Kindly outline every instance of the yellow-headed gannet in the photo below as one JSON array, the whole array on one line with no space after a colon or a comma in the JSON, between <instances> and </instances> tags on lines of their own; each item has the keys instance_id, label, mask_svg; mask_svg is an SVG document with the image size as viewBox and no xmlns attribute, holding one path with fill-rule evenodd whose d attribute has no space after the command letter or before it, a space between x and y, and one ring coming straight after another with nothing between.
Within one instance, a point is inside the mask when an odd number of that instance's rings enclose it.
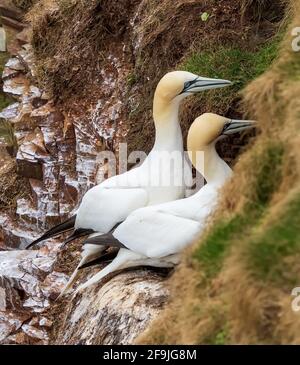
<instances>
[{"instance_id":1,"label":"yellow-headed gannet","mask_svg":"<svg viewBox=\"0 0 300 365\"><path fill-rule=\"evenodd\" d=\"M206 113L196 119L190 127L187 141L190 159L195 167L205 177L207 184L191 197L170 202L137 209L132 213L111 233L103 235L95 235L87 239L86 244L119 246L120 250L115 259L102 270L77 289L80 290L99 281L105 276L114 271L130 267L142 265L160 267L171 267L178 262L180 251L192 243L202 232L208 217L215 209L218 199L219 190L233 173L230 167L220 158L215 149L215 145L220 136L224 136L253 127L255 123L250 121L233 120L210 113ZM204 159L199 158L199 151L203 151ZM98 260L92 262L83 266L90 266Z\"/></svg>"}]
</instances>

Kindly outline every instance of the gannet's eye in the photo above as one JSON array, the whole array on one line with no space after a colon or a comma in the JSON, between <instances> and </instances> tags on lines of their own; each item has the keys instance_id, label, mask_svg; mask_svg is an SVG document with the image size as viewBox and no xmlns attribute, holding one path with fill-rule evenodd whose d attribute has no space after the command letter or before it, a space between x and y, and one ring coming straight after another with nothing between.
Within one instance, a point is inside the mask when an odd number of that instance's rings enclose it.
<instances>
[{"instance_id":1,"label":"gannet's eye","mask_svg":"<svg viewBox=\"0 0 300 365\"><path fill-rule=\"evenodd\" d=\"M196 79L190 81L186 81L184 84L184 88L183 89L179 95L185 92L189 91L190 88L198 81L199 77L194 78Z\"/></svg>"},{"instance_id":2,"label":"gannet's eye","mask_svg":"<svg viewBox=\"0 0 300 365\"><path fill-rule=\"evenodd\" d=\"M224 124L221 134L225 134L224 133L230 125L232 122L232 120L229 120Z\"/></svg>"}]
</instances>

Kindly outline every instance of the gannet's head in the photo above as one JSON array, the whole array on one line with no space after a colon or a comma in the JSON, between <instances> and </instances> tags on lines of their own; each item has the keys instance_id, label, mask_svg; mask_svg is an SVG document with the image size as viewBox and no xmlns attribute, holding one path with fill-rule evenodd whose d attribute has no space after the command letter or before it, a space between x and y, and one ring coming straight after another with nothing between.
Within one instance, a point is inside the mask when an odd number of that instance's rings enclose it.
<instances>
[{"instance_id":1,"label":"gannet's head","mask_svg":"<svg viewBox=\"0 0 300 365\"><path fill-rule=\"evenodd\" d=\"M166 101L171 101L177 97L183 98L183 97L205 90L223 87L231 85L231 81L219 79L214 79L201 77L192 73L184 71L174 71L166 74L159 82L156 89L156 94L160 97Z\"/></svg>"},{"instance_id":2,"label":"gannet's head","mask_svg":"<svg viewBox=\"0 0 300 365\"><path fill-rule=\"evenodd\" d=\"M187 142L188 151L193 152L198 151L202 151L208 146L215 143L220 136L225 136L251 128L255 126L256 122L248 120L235 120L231 119L211 113L206 113L195 119L190 128L188 133Z\"/></svg>"}]
</instances>

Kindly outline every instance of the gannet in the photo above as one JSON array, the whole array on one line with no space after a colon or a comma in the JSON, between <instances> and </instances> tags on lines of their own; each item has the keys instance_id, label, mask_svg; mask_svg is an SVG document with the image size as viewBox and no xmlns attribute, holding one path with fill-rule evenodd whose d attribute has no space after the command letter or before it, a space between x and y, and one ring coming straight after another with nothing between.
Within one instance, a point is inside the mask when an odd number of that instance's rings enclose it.
<instances>
[{"instance_id":1,"label":"gannet","mask_svg":"<svg viewBox=\"0 0 300 365\"><path fill-rule=\"evenodd\" d=\"M75 216L49 230L38 239L31 243L27 248L44 240L58 235L74 228L73 234L68 238L67 242L79 237L91 234L95 232L108 233L118 224L124 220L130 213L139 208L155 204L174 200L183 197L185 188L183 178L183 147L182 136L178 118L179 105L184 98L192 94L205 90L228 86L232 83L227 80L206 78L184 71L174 71L168 73L160 80L155 91L153 103L153 116L155 127L155 142L153 148L141 166L119 175L114 176L89 190L84 196ZM85 245L82 255L81 265L100 253L103 249L97 245ZM164 160L164 154L178 151L180 162L176 169L171 169L171 162ZM171 183L163 186L160 181L169 179ZM180 184L172 184L176 180ZM153 184L153 180L160 183ZM162 169L162 162L165 163Z\"/></svg>"},{"instance_id":2,"label":"gannet","mask_svg":"<svg viewBox=\"0 0 300 365\"><path fill-rule=\"evenodd\" d=\"M194 166L206 178L207 184L191 197L138 209L131 213L113 232L103 235L94 235L86 240L85 244L119 246L120 250L115 259L108 265L84 284L79 287L76 292L82 290L92 284L96 283L107 275L117 270L142 265L158 267L173 267L179 260L179 253L201 235L205 226L207 219L214 210L218 202L219 190L232 175L232 170L219 156L215 148L215 144L220 137L245 130L255 125L255 121L233 120L215 114L207 113L195 119L189 130L187 142L189 156ZM198 151L203 151L204 161L200 159ZM90 266L99 260L95 260L84 266Z\"/></svg>"}]
</instances>

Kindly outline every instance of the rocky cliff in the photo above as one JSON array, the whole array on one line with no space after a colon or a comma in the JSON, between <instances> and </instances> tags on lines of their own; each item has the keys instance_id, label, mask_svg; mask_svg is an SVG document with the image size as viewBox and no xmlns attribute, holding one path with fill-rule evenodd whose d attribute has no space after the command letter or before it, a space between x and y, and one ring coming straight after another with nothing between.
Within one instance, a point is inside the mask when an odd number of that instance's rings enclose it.
<instances>
[{"instance_id":1,"label":"rocky cliff","mask_svg":"<svg viewBox=\"0 0 300 365\"><path fill-rule=\"evenodd\" d=\"M72 109L57 106L44 90L37 86L33 49L27 41L30 31L29 25L23 25L21 32L13 36L13 47L9 44L11 57L5 64L2 76L3 84L3 91L14 98L14 102L1 111L0 118L12 125L17 145L15 160L17 175L25 179L27 186L26 192L15 199L15 209L1 209L1 225L3 250L0 254L1 311L0 342L5 343L48 343L53 324L60 326L56 319L57 313L57 306L54 301L67 280L70 270L69 266L64 267L60 261L62 243L53 240L36 251L22 251L26 245L46 228L71 215L85 192L106 176L105 165L101 165L97 160L97 154L104 149L114 149L118 144L118 134L126 135L122 120L124 112L122 102L128 72L124 66L122 44L108 55L94 82L101 85L96 96L91 95L80 102L72 101ZM63 336L58 332L57 339L52 337L52 341L58 343L130 343L160 309L165 301L167 294L161 275L146 271L123 275L102 287L98 286L81 300L77 298L69 304L67 317L62 321L70 321L67 326L69 330L62 329ZM6 3L4 8L14 18L19 17L19 13ZM94 325L83 332L84 323L91 320ZM14 169L6 169L3 174L14 174ZM6 155L8 167L13 162ZM72 258L75 264L78 254ZM55 265L60 266L56 272Z\"/></svg>"},{"instance_id":2,"label":"rocky cliff","mask_svg":"<svg viewBox=\"0 0 300 365\"><path fill-rule=\"evenodd\" d=\"M49 227L72 215L87 190L107 177L109 172L105 161L98 161L99 152L106 150L118 153L120 142L128 141L128 152L136 149L148 152L153 140L153 127L151 117L152 94L156 83L167 70L181 68L211 76L236 77L232 93L213 93L186 103L183 109L182 122L184 136L194 116L209 110L240 117L244 110L238 105L240 90L248 80L256 75L261 65L244 57L245 49L250 49L259 57L267 38L276 32L278 19L270 6L264 19L258 22L254 10L235 1L205 2L193 0L160 1L71 1L42 0L38 1L0 1L2 20L8 35L8 48L10 56L3 69L3 91L14 100L0 114L1 121L13 128L13 144L5 147L11 153L12 158L2 149L0 209L1 240L0 265L0 343L29 343L100 344L133 343L136 338L160 312L167 300L166 273L143 269L122 273L86 291L84 296L68 297L62 302L54 301L79 259L80 241L64 248L62 241L50 240L36 250L24 252L23 247ZM219 147L223 157L232 163L249 138L242 136L228 141ZM237 77L235 70L224 67L224 57L230 65L234 62L242 66ZM85 280L100 268L82 272L78 280ZM211 17L209 21L203 21L200 15L207 11ZM202 52L206 59L198 63L196 51ZM222 55L220 60L210 59L212 53ZM237 26L243 34L242 39L236 31ZM24 16L24 8L30 12ZM213 71L206 67L214 65Z\"/></svg>"}]
</instances>

